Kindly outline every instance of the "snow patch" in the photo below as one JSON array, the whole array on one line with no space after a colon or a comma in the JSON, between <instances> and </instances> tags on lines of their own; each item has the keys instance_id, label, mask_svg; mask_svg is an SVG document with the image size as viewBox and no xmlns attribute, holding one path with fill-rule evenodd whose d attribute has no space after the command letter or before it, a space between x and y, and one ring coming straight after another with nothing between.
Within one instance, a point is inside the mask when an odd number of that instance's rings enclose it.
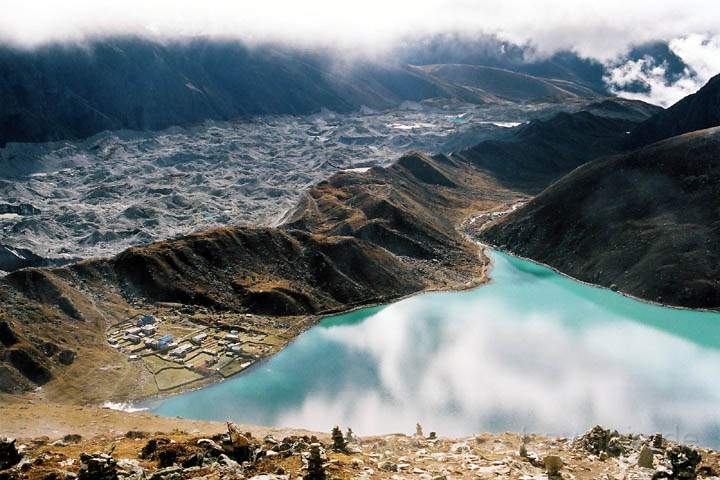
<instances>
[{"instance_id":1,"label":"snow patch","mask_svg":"<svg viewBox=\"0 0 720 480\"><path fill-rule=\"evenodd\" d=\"M129 403L123 402L109 402L109 401L102 404L102 408L107 409L126 412L131 413L143 411L147 411L147 408L136 407Z\"/></svg>"}]
</instances>

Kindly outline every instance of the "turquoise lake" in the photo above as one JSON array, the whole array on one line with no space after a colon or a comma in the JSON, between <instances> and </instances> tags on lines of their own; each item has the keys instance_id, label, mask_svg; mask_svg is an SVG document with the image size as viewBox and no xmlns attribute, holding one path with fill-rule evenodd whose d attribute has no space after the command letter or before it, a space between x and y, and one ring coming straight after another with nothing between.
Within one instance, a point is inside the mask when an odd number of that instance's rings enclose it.
<instances>
[{"instance_id":1,"label":"turquoise lake","mask_svg":"<svg viewBox=\"0 0 720 480\"><path fill-rule=\"evenodd\" d=\"M581 284L537 264L493 251L492 283L470 291L422 294L391 304L327 318L291 343L285 350L241 375L203 389L154 402L150 409L161 415L213 420L226 420L271 426L280 425L327 431L336 423L362 434L413 432L416 421L441 435L465 435L480 432L521 431L574 436L597 424L628 432L663 433L670 438L720 448L720 314L666 308L636 301L607 290Z\"/></svg>"}]
</instances>

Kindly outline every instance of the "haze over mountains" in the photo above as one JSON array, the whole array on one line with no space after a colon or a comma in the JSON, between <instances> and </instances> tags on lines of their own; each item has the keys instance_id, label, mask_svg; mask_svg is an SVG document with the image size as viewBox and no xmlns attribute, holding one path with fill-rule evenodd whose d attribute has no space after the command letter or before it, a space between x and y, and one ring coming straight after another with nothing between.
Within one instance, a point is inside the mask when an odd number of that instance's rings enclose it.
<instances>
[{"instance_id":1,"label":"haze over mountains","mask_svg":"<svg viewBox=\"0 0 720 480\"><path fill-rule=\"evenodd\" d=\"M84 46L53 45L28 51L0 47L0 99L4 106L0 119L0 145L10 141L39 141L86 137L103 130L123 129L156 130L174 125L187 126L207 120L227 120L263 114L307 114L326 109L338 112L351 112L363 107L382 109L398 106L401 102L441 98L480 104L490 103L560 100L604 94L601 84L585 81L582 74L575 75L572 68L557 78L547 79L498 67L487 69L480 75L457 75L462 67L417 68L398 60L380 61L355 60L345 63L332 54L319 51L305 51L278 45L249 47L239 42L201 40L164 44L138 38L120 38L93 42Z\"/></svg>"},{"instance_id":2,"label":"haze over mountains","mask_svg":"<svg viewBox=\"0 0 720 480\"><path fill-rule=\"evenodd\" d=\"M388 109L409 100L446 99L481 104L510 102L563 101L575 98L608 95L605 65L566 50L547 57L533 58L533 49L488 36L464 43L461 36L437 36L399 47L379 59L345 58L330 49L300 49L281 44L248 45L235 40L200 39L164 42L131 36L92 40L81 44L52 43L27 50L0 45L0 100L4 107L0 115L0 143L83 138L107 129L159 130L173 125L188 126L207 120L228 120L264 114L307 114L326 109L338 112L352 112L361 108ZM687 66L663 44L656 42L633 48L627 59L652 57L657 64L667 64L668 82L684 72ZM649 86L638 83L623 86L630 91L645 91Z\"/></svg>"}]
</instances>

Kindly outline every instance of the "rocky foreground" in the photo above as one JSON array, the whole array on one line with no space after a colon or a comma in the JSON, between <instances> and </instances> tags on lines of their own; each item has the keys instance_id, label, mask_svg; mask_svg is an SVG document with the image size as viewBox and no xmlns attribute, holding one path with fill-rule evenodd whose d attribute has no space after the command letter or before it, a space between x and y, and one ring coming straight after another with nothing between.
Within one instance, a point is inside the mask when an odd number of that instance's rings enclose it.
<instances>
[{"instance_id":1,"label":"rocky foreground","mask_svg":"<svg viewBox=\"0 0 720 480\"><path fill-rule=\"evenodd\" d=\"M513 434L490 435L484 434L458 439L441 438L433 431L426 436L418 424L414 436L401 434L359 438L349 428L345 434L336 426L329 435L292 435L281 438L268 434L262 438L229 423L225 432L206 437L196 436L177 430L167 434L130 431L121 436L85 439L75 433L54 441L47 437L23 440L0 439L0 479L67 479L90 480L139 479L205 479L304 480L389 478L393 479L448 480L454 478L561 479L675 479L720 478L720 453L677 444L660 436L624 435L597 426L582 436L572 439Z\"/></svg>"}]
</instances>

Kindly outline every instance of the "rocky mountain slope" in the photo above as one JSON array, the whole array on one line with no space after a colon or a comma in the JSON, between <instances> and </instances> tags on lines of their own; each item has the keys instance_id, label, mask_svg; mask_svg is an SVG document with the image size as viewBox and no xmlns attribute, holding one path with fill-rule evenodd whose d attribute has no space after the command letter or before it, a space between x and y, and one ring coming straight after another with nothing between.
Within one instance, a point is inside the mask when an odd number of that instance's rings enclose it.
<instances>
[{"instance_id":1,"label":"rocky mountain slope","mask_svg":"<svg viewBox=\"0 0 720 480\"><path fill-rule=\"evenodd\" d=\"M367 110L347 114L327 113L299 116L264 116L245 121L211 122L185 129L175 127L161 132L106 131L81 141L63 141L34 144L8 144L0 153L0 243L14 249L29 250L37 256L67 261L70 256L85 258L114 255L130 247L230 224L276 225L282 215L296 204L302 192L341 169L387 165L407 151L450 152L505 133L509 126L569 109L574 112L583 105L537 104L508 107L443 102L430 104L409 103L403 107L382 112ZM12 271L21 267L48 265L24 252L22 262L16 255L4 255L0 247L0 270Z\"/></svg>"},{"instance_id":2,"label":"rocky mountain slope","mask_svg":"<svg viewBox=\"0 0 720 480\"><path fill-rule=\"evenodd\" d=\"M567 80L546 80L524 75L526 85L519 85L509 96L503 81L510 73L498 70L475 71L468 77L449 79L397 61L368 62L364 61L345 62L330 53L304 51L276 45L249 47L237 42L224 42L199 39L185 43L160 43L130 37L94 41L85 46L53 45L26 51L0 45L0 102L4 107L0 117L0 146L10 141L39 141L86 137L101 131L117 129L154 130L174 125L191 125L208 119L223 120L258 114L305 114L327 109L344 112L366 107L381 109L396 106L402 102L435 98L454 99L477 103L502 100L539 100L549 96L567 98L580 95L597 96L597 91ZM479 77L486 78L483 90L476 87Z\"/></svg>"},{"instance_id":3,"label":"rocky mountain slope","mask_svg":"<svg viewBox=\"0 0 720 480\"><path fill-rule=\"evenodd\" d=\"M491 243L552 266L579 279L618 289L645 299L686 307L720 308L720 292L716 263L718 253L714 245L718 224L717 183L720 142L717 128L720 124L720 75L700 90L641 123L622 141L614 146L621 152L630 143L644 144L660 138L673 137L644 147L590 163L564 177L526 205L482 232L481 237Z\"/></svg>"},{"instance_id":4,"label":"rocky mountain slope","mask_svg":"<svg viewBox=\"0 0 720 480\"><path fill-rule=\"evenodd\" d=\"M416 67L421 71L455 85L461 85L481 96L495 96L501 99L518 102L531 101L542 99L548 99L565 100L577 97L584 98L591 98L597 96L597 92L590 88L583 85L569 81L550 78L542 78L501 68L476 65L449 64Z\"/></svg>"},{"instance_id":5,"label":"rocky mountain slope","mask_svg":"<svg viewBox=\"0 0 720 480\"><path fill-rule=\"evenodd\" d=\"M425 289L459 288L485 281L485 263L477 247L458 231L457 226L471 212L490 209L513 201L519 197L471 167L440 155L433 158L413 152L387 168L340 172L311 190L280 228L228 227L130 249L111 259L88 260L63 268L19 270L5 277L0 285L0 317L6 321L9 341L3 346L3 383L6 391L21 388L29 382L40 385L52 380L61 391L78 385L77 378L65 378L59 356L41 351L48 341L54 344L51 349L78 352L73 371L90 370L119 358L105 343L105 327L137 311L151 311L158 302L206 308L218 318L228 312L276 317L305 316L383 302ZM128 388L137 383L140 372L124 361ZM106 386L102 382L86 389L84 395L98 395ZM71 324L70 333L61 330ZM98 355L109 357L98 362Z\"/></svg>"},{"instance_id":6,"label":"rocky mountain slope","mask_svg":"<svg viewBox=\"0 0 720 480\"><path fill-rule=\"evenodd\" d=\"M503 165L479 149L448 155L406 154L389 166L341 171L312 187L288 213L279 228L225 227L129 249L112 258L88 260L64 267L18 270L0 280L0 319L6 322L9 340L3 343L0 383L7 392L42 384L48 397L68 399L68 391L96 400L142 396L146 391L135 385L147 383L146 372L106 345L105 330L111 325L138 313L156 313L159 308L203 310L203 323L232 322L239 327L250 321L243 315L258 316L267 324L288 323L290 335L296 335L309 324L303 318L391 300L422 290L464 288L486 280L486 263L477 246L460 231L466 220L479 213L501 210L529 197L519 185L540 189L561 172L576 165L559 162L557 153L580 148L567 138L584 131L584 159L607 152L604 140L617 137L628 125L637 123L648 107L635 101L593 105L586 111L531 123L494 145L517 152L512 168L531 172L523 182L510 182ZM117 374L97 373L97 365L116 364ZM527 157L524 153L540 146L545 146L541 156ZM74 363L68 369L57 352L68 350L65 358Z\"/></svg>"},{"instance_id":7,"label":"rocky mountain slope","mask_svg":"<svg viewBox=\"0 0 720 480\"><path fill-rule=\"evenodd\" d=\"M504 218L480 234L484 240L520 255L543 262L579 279L620 290L642 298L674 305L697 308L720 308L720 252L717 247L720 234L720 127L672 138L629 153L593 162L579 168L553 185L522 208Z\"/></svg>"},{"instance_id":8,"label":"rocky mountain slope","mask_svg":"<svg viewBox=\"0 0 720 480\"><path fill-rule=\"evenodd\" d=\"M654 116L635 128L628 137L628 147L637 147L650 144L660 140L690 132L709 128L720 125L720 74L712 79L696 93L688 96L666 110Z\"/></svg>"}]
</instances>

